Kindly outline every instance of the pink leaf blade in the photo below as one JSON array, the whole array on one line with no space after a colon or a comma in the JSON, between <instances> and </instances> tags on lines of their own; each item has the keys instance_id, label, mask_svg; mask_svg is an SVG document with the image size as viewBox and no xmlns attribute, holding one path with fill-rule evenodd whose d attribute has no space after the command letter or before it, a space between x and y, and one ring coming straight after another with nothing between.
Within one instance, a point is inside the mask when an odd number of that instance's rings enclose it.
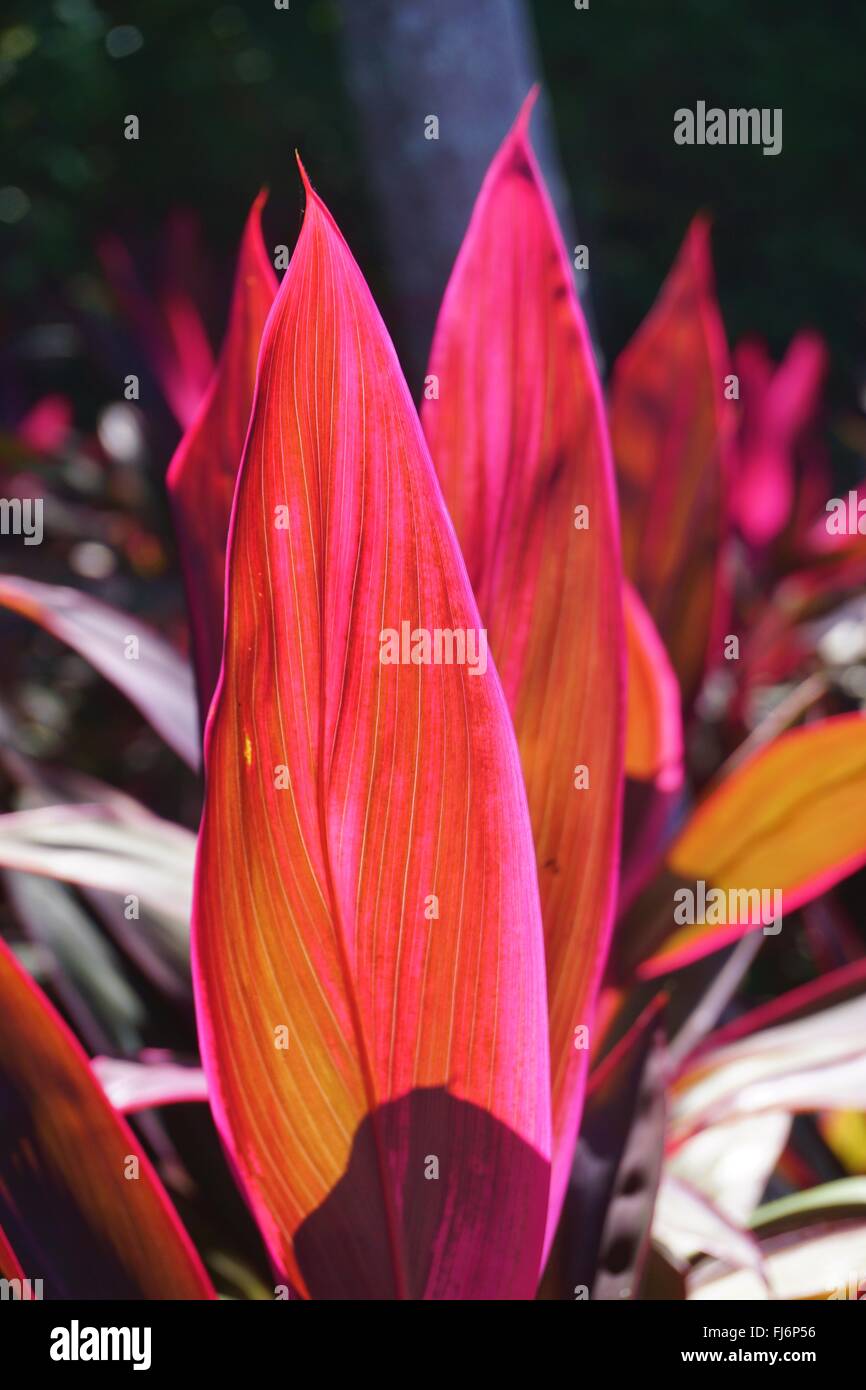
<instances>
[{"instance_id":1,"label":"pink leaf blade","mask_svg":"<svg viewBox=\"0 0 866 1390\"><path fill-rule=\"evenodd\" d=\"M547 955L554 1122L554 1166L548 1227L549 1247L564 1195L581 1111L587 1060L581 1031L590 1028L612 923L621 809L625 663L616 497L600 384L562 239L527 135L533 92L488 170L442 304L427 375L439 389L424 400L422 420L515 723L535 836Z\"/></svg>"}]
</instances>

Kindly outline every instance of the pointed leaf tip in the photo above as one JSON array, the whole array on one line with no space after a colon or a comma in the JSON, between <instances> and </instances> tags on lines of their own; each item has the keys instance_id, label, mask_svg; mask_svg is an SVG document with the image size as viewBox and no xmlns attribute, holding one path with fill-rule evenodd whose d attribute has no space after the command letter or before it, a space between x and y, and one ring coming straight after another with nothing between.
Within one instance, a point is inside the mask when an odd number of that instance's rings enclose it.
<instances>
[{"instance_id":1,"label":"pointed leaf tip","mask_svg":"<svg viewBox=\"0 0 866 1390\"><path fill-rule=\"evenodd\" d=\"M730 435L733 417L723 395L728 356L723 324L715 294L708 219L701 213L691 223L682 246L652 309L616 362L612 376L609 416L619 484L624 567L655 623L680 683L685 707L691 706L707 665L716 662L731 600L726 552L730 493Z\"/></svg>"},{"instance_id":2,"label":"pointed leaf tip","mask_svg":"<svg viewBox=\"0 0 866 1390\"><path fill-rule=\"evenodd\" d=\"M524 99L512 128L512 135L528 138L528 126L540 93L541 87L540 83L536 82L532 86Z\"/></svg>"},{"instance_id":3,"label":"pointed leaf tip","mask_svg":"<svg viewBox=\"0 0 866 1390\"><path fill-rule=\"evenodd\" d=\"M295 150L295 158L307 199L315 198L315 194L299 152L297 148Z\"/></svg>"}]
</instances>

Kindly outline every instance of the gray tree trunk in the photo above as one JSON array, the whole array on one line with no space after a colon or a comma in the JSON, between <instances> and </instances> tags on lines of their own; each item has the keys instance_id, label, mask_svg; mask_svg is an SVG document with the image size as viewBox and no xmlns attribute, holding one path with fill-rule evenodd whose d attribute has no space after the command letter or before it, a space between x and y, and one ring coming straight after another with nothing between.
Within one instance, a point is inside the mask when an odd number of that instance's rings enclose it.
<instances>
[{"instance_id":1,"label":"gray tree trunk","mask_svg":"<svg viewBox=\"0 0 866 1390\"><path fill-rule=\"evenodd\" d=\"M541 76L526 0L341 0L343 57L349 91L356 105L374 201L380 213L383 242L398 315L397 329L407 375L416 393L423 374L439 304L486 168L513 121L532 84ZM573 219L559 164L548 106L543 89L531 123L531 137L569 246L574 246ZM587 273L574 271L578 290L589 318ZM438 120L438 139L425 138L425 122L434 115Z\"/></svg>"}]
</instances>

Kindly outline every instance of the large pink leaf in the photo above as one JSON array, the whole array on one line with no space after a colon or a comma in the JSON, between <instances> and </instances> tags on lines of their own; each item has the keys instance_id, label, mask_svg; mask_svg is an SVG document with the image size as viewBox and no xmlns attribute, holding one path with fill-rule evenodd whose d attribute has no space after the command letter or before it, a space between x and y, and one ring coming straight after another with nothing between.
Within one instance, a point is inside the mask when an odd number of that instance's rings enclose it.
<instances>
[{"instance_id":1,"label":"large pink leaf","mask_svg":"<svg viewBox=\"0 0 866 1390\"><path fill-rule=\"evenodd\" d=\"M488 171L444 298L432 348L423 422L514 718L532 817L543 909L550 1006L550 1040L555 1143L549 1238L555 1227L576 1140L588 1056L581 1029L592 1025L595 997L607 949L616 876L623 758L624 652L618 531L610 454L599 384L571 270L527 135L531 96Z\"/></svg>"},{"instance_id":2,"label":"large pink leaf","mask_svg":"<svg viewBox=\"0 0 866 1390\"><path fill-rule=\"evenodd\" d=\"M194 894L194 962L202 1054L217 1122L277 1265L302 1292L319 1297L527 1297L533 1293L539 1269L549 1180L550 1106L543 944L528 813L508 714L492 664L387 664L383 631L446 630L480 643L478 613L399 364L364 280L329 213L308 185L304 228L265 329L251 422L235 499L229 546L226 635L221 680L208 718L206 799Z\"/></svg>"}]
</instances>

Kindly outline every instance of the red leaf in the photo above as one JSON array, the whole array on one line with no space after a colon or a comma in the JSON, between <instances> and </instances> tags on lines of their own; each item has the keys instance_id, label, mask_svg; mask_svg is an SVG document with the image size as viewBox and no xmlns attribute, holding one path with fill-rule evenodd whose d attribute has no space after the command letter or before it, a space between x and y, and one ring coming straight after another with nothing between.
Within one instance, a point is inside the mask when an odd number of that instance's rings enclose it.
<instances>
[{"instance_id":1,"label":"red leaf","mask_svg":"<svg viewBox=\"0 0 866 1390\"><path fill-rule=\"evenodd\" d=\"M715 647L729 606L721 555L728 522L728 443L734 418L723 395L727 358L723 327L714 295L708 223L699 217L692 223L679 255L652 310L615 365L610 400L611 435L618 473L625 571L642 596L670 655L687 704L697 692L708 656L720 656Z\"/></svg>"},{"instance_id":2,"label":"red leaf","mask_svg":"<svg viewBox=\"0 0 866 1390\"><path fill-rule=\"evenodd\" d=\"M201 718L205 718L219 673L223 638L226 541L234 489L249 420L261 334L277 288L277 280L261 239L261 212L267 193L261 192L251 208L242 239L226 335L217 368L195 418L176 451L165 477L176 521L190 612Z\"/></svg>"}]
</instances>

